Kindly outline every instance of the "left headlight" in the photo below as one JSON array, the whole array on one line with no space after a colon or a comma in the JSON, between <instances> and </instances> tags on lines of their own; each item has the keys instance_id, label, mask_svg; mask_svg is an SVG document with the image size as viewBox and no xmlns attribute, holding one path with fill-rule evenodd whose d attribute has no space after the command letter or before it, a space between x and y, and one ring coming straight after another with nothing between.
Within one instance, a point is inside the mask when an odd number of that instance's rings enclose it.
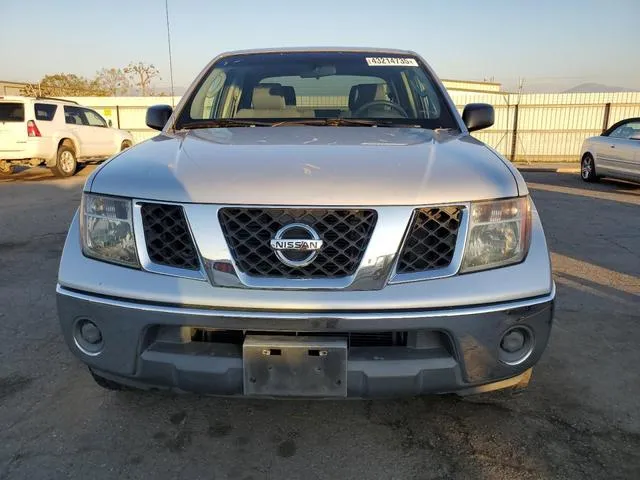
<instances>
[{"instance_id":1,"label":"left headlight","mask_svg":"<svg viewBox=\"0 0 640 480\"><path fill-rule=\"evenodd\" d=\"M531 209L530 198L526 196L501 200L481 202L475 202L471 204L468 235L461 269L461 273L476 271L500 267L521 262L525 258L529 248L531 229Z\"/></svg>"},{"instance_id":2,"label":"left headlight","mask_svg":"<svg viewBox=\"0 0 640 480\"><path fill-rule=\"evenodd\" d=\"M115 263L131 267L140 267L137 253L132 218L132 203L129 199L89 194L83 194L81 209L81 232L83 253L89 257L108 262Z\"/></svg>"}]
</instances>

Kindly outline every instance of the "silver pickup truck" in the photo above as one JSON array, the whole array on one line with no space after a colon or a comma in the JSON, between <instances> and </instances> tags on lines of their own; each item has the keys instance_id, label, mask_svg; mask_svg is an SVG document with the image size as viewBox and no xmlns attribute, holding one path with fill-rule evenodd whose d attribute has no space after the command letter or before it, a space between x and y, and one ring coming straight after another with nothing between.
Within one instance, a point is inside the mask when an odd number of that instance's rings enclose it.
<instances>
[{"instance_id":1,"label":"silver pickup truck","mask_svg":"<svg viewBox=\"0 0 640 480\"><path fill-rule=\"evenodd\" d=\"M87 179L80 208L70 227L60 265L57 292L59 319L70 350L87 365L96 381L105 388L156 388L212 394L276 397L372 397L456 392L466 394L526 385L547 344L552 324L555 291L543 228L523 178L510 163L468 133L492 125L495 113L489 104L467 104L461 118L442 85L423 59L411 51L334 48L244 51L221 54L204 69L175 108L159 105L147 111L147 125L162 134L112 157Z\"/></svg>"}]
</instances>

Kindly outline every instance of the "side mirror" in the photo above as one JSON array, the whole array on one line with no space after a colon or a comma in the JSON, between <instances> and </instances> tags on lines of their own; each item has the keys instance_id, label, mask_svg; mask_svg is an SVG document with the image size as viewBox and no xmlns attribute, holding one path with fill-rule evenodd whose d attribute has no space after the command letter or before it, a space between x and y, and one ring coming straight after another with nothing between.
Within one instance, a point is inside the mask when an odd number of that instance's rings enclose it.
<instances>
[{"instance_id":1,"label":"side mirror","mask_svg":"<svg viewBox=\"0 0 640 480\"><path fill-rule=\"evenodd\" d=\"M108 123L108 127L110 127L110 129L113 125L112 121L110 118L107 123Z\"/></svg>"},{"instance_id":2,"label":"side mirror","mask_svg":"<svg viewBox=\"0 0 640 480\"><path fill-rule=\"evenodd\" d=\"M494 124L495 118L494 108L490 104L476 103L472 103L465 106L462 116L463 121L470 132L490 127Z\"/></svg>"},{"instance_id":3,"label":"side mirror","mask_svg":"<svg viewBox=\"0 0 640 480\"><path fill-rule=\"evenodd\" d=\"M172 113L172 107L168 105L156 105L148 108L146 114L146 125L150 128L157 130L162 130L166 124Z\"/></svg>"}]
</instances>

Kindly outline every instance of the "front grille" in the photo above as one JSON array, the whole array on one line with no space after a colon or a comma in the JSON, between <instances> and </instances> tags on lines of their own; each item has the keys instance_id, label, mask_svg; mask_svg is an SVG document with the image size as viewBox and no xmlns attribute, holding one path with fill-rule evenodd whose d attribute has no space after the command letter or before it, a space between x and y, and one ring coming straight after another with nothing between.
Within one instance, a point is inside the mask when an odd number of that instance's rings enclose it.
<instances>
[{"instance_id":1,"label":"front grille","mask_svg":"<svg viewBox=\"0 0 640 480\"><path fill-rule=\"evenodd\" d=\"M187 223L182 206L176 205L145 203L140 206L147 251L150 259L154 263L173 267L194 270L199 269L199 259Z\"/></svg>"},{"instance_id":2,"label":"front grille","mask_svg":"<svg viewBox=\"0 0 640 480\"><path fill-rule=\"evenodd\" d=\"M407 332L403 331L341 332L254 332L239 330L210 330L198 328L192 328L191 340L195 342L220 343L242 345L246 335L256 334L261 335L290 336L310 336L335 337L347 339L349 347L389 347L396 346L407 347Z\"/></svg>"},{"instance_id":3,"label":"front grille","mask_svg":"<svg viewBox=\"0 0 640 480\"><path fill-rule=\"evenodd\" d=\"M220 222L228 245L240 270L249 275L261 277L302 278L335 278L348 276L354 274L361 261L377 220L377 213L373 210L331 209L227 208L222 208L219 213ZM317 256L310 265L299 267L291 267L281 263L269 244L279 229L291 223L303 223L313 228L324 242Z\"/></svg>"},{"instance_id":4,"label":"front grille","mask_svg":"<svg viewBox=\"0 0 640 480\"><path fill-rule=\"evenodd\" d=\"M449 266L454 255L456 241L463 211L458 207L452 206L450 207L439 207L423 208L416 211L401 252L397 268L397 273L406 273L421 272Z\"/></svg>"}]
</instances>

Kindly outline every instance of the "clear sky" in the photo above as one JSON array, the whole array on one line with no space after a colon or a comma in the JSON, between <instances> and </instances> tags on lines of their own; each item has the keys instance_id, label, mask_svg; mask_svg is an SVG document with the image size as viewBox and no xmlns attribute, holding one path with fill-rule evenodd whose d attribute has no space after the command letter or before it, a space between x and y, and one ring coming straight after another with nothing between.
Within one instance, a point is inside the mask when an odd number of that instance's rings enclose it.
<instances>
[{"instance_id":1,"label":"clear sky","mask_svg":"<svg viewBox=\"0 0 640 480\"><path fill-rule=\"evenodd\" d=\"M337 45L405 48L417 51L432 65L441 78L464 79L494 78L512 88L522 76L527 90L559 90L588 81L640 90L640 0L438 0L169 0L175 85L186 86L211 58L220 52L233 49L280 46ZM102 67L123 67L132 60L154 63L163 77L155 86L168 86L169 75L164 0L0 0L0 80L36 81L45 74L63 72L91 76Z\"/></svg>"}]
</instances>

